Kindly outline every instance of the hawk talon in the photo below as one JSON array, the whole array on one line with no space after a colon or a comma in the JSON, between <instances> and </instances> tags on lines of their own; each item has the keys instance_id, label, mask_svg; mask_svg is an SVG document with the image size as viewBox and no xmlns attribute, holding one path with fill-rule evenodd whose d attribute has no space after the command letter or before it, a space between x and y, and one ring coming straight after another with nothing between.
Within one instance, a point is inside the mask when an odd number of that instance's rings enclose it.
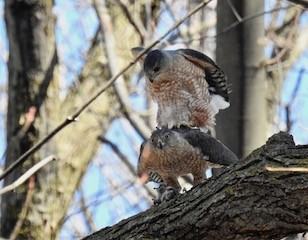
<instances>
[{"instance_id":1,"label":"hawk talon","mask_svg":"<svg viewBox=\"0 0 308 240\"><path fill-rule=\"evenodd\" d=\"M185 121L178 123L173 126L172 128L174 129L175 128L180 129L182 127L186 127L194 129L198 129L198 127L194 125L187 122L183 122Z\"/></svg>"},{"instance_id":2,"label":"hawk talon","mask_svg":"<svg viewBox=\"0 0 308 240\"><path fill-rule=\"evenodd\" d=\"M153 199L154 201L154 205L158 205L162 203L166 202L172 199L178 195L180 194L175 188L171 186L167 186L163 184L156 188L158 192L158 196L157 199Z\"/></svg>"}]
</instances>

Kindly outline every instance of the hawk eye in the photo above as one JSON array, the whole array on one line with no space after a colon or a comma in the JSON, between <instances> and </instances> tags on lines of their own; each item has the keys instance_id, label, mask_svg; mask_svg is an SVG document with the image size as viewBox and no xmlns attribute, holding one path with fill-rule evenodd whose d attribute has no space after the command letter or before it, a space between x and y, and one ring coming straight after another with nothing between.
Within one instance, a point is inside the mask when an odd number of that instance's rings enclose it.
<instances>
[{"instance_id":1,"label":"hawk eye","mask_svg":"<svg viewBox=\"0 0 308 240\"><path fill-rule=\"evenodd\" d=\"M151 143L153 144L154 143L154 139L151 139Z\"/></svg>"},{"instance_id":2,"label":"hawk eye","mask_svg":"<svg viewBox=\"0 0 308 240\"><path fill-rule=\"evenodd\" d=\"M160 69L161 68L157 66L153 69L155 71L153 72L158 72Z\"/></svg>"},{"instance_id":3,"label":"hawk eye","mask_svg":"<svg viewBox=\"0 0 308 240\"><path fill-rule=\"evenodd\" d=\"M165 134L165 139L168 140L170 139L170 135L168 133L166 136Z\"/></svg>"}]
</instances>

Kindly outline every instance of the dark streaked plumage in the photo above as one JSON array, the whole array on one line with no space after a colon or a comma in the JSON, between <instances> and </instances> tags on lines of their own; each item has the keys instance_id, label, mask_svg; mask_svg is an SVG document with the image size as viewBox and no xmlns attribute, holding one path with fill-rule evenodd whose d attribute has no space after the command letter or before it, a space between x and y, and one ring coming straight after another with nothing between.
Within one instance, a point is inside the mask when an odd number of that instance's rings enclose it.
<instances>
[{"instance_id":1,"label":"dark streaked plumage","mask_svg":"<svg viewBox=\"0 0 308 240\"><path fill-rule=\"evenodd\" d=\"M141 178L146 173L149 177L149 181L161 182L161 179L167 185L179 190L179 185L177 181L177 177L190 173L194 176L194 186L203 181L205 170L214 164L225 165L229 165L238 161L237 157L234 153L221 143L208 134L196 129L192 129L188 127L180 127L182 128L166 129L160 129L153 132L149 140L145 141L142 145L138 163L138 174Z\"/></svg>"},{"instance_id":2,"label":"dark streaked plumage","mask_svg":"<svg viewBox=\"0 0 308 240\"><path fill-rule=\"evenodd\" d=\"M155 50L149 52L141 61L145 74L148 77L147 86L149 93L158 106L157 122L159 127L171 127L183 124L200 127L206 130L212 130L215 123L215 116L220 109L224 109L230 106L229 100L226 75L223 72L215 63L215 62L205 55L197 51L189 49L179 49L172 51ZM141 48L133 48L131 52L135 55L139 54L143 49Z\"/></svg>"}]
</instances>

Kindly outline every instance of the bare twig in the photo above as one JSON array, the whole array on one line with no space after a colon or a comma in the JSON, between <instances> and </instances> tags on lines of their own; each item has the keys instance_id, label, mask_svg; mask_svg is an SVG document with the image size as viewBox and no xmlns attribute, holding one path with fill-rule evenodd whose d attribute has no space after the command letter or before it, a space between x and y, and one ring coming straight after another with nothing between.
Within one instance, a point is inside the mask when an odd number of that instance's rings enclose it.
<instances>
[{"instance_id":1,"label":"bare twig","mask_svg":"<svg viewBox=\"0 0 308 240\"><path fill-rule=\"evenodd\" d=\"M289 48L290 45L292 45L291 42L293 42L293 38L296 34L296 31L297 29L294 25L290 30L284 44L285 45L277 55L272 58L267 60L266 63L268 65L276 64L278 60L283 58L283 57L287 52ZM301 8L300 11L299 9L294 17L293 23L294 23L298 22L303 11Z\"/></svg>"},{"instance_id":2,"label":"bare twig","mask_svg":"<svg viewBox=\"0 0 308 240\"><path fill-rule=\"evenodd\" d=\"M265 167L266 170L273 172L308 172L308 168L300 167L294 167L290 168L282 167Z\"/></svg>"},{"instance_id":3,"label":"bare twig","mask_svg":"<svg viewBox=\"0 0 308 240\"><path fill-rule=\"evenodd\" d=\"M285 104L286 118L286 125L287 127L286 132L288 132L289 133L293 124L293 121L291 119L291 105L296 97L298 92L300 88L300 87L303 77L305 70L303 67L299 72L298 78L297 79L296 84L294 88L290 99L286 105Z\"/></svg>"},{"instance_id":4,"label":"bare twig","mask_svg":"<svg viewBox=\"0 0 308 240\"><path fill-rule=\"evenodd\" d=\"M137 176L137 174L135 168L130 162L127 157L123 154L117 146L117 145L112 142L103 136L102 135L98 137L99 140L104 143L110 146L115 153L122 161L130 171L133 175Z\"/></svg>"},{"instance_id":5,"label":"bare twig","mask_svg":"<svg viewBox=\"0 0 308 240\"><path fill-rule=\"evenodd\" d=\"M28 111L28 112L24 114L25 121L23 125L19 131L17 132L16 136L19 141L22 137L24 137L27 132L35 120L35 117L37 112L37 108L33 106L31 106Z\"/></svg>"},{"instance_id":6,"label":"bare twig","mask_svg":"<svg viewBox=\"0 0 308 240\"><path fill-rule=\"evenodd\" d=\"M100 27L102 35L104 39L106 56L108 60L108 66L112 75L115 75L117 71L119 61L115 50L116 48L115 44L116 40L112 32L113 28L106 1L100 1L94 0L93 3L97 16L100 21ZM121 105L123 113L128 120L138 133L145 139L149 137L151 133L151 129L146 125L143 119L134 112L129 102L129 98L130 98L123 75L120 75L118 79L116 84L114 84L114 89L117 97Z\"/></svg>"},{"instance_id":7,"label":"bare twig","mask_svg":"<svg viewBox=\"0 0 308 240\"><path fill-rule=\"evenodd\" d=\"M54 72L55 68L58 63L58 57L56 49L54 51L53 57L48 68L45 73L45 76L41 84L40 84L38 92L36 94L34 102L38 112L39 112L40 108L44 101L46 99L48 86L49 86L54 76Z\"/></svg>"},{"instance_id":8,"label":"bare twig","mask_svg":"<svg viewBox=\"0 0 308 240\"><path fill-rule=\"evenodd\" d=\"M20 143L21 139L25 137L25 135L29 133L29 130L33 124L35 120L37 111L37 108L33 106L31 106L28 111L22 115L23 119L23 123L20 127L16 134L13 136L11 140L8 144L12 151L17 152L19 156L20 154ZM7 147L4 152L2 156L2 158L5 158L7 154L8 147Z\"/></svg>"},{"instance_id":9,"label":"bare twig","mask_svg":"<svg viewBox=\"0 0 308 240\"><path fill-rule=\"evenodd\" d=\"M71 213L66 215L65 218L63 218L62 222L64 223L70 219L73 216L85 210L84 209L84 208L88 208L94 206L96 206L103 202L110 200L112 200L116 197L115 196L122 194L124 191L129 189L134 186L134 182L129 182L127 183L122 183L115 187L114 188L112 192L109 192L107 196L100 197L96 197L95 200L88 202L86 206L82 206L78 208L78 209ZM103 192L101 193L105 193L107 192Z\"/></svg>"},{"instance_id":10,"label":"bare twig","mask_svg":"<svg viewBox=\"0 0 308 240\"><path fill-rule=\"evenodd\" d=\"M236 21L232 23L232 24L218 32L217 33L217 34L212 36L204 35L200 37L191 39L188 41L196 40L194 41L200 40L204 38L216 38L216 37L229 31L241 24L245 22L249 21L262 16L266 14L268 14L282 10L286 10L291 8L294 6L289 6L285 7L281 7L272 9L268 11L265 11L249 15L241 18L241 21ZM184 43L187 41L183 41Z\"/></svg>"},{"instance_id":11,"label":"bare twig","mask_svg":"<svg viewBox=\"0 0 308 240\"><path fill-rule=\"evenodd\" d=\"M42 160L36 164L32 167L20 177L14 182L12 184L8 185L0 190L0 195L1 195L12 190L16 188L22 184L36 172L41 168L50 162L56 160L56 158L52 155Z\"/></svg>"},{"instance_id":12,"label":"bare twig","mask_svg":"<svg viewBox=\"0 0 308 240\"><path fill-rule=\"evenodd\" d=\"M118 2L127 19L131 24L134 28L138 34L140 38L141 43L144 43L144 39L146 35L146 30L142 24L138 24L140 23L138 21L137 23L131 15L128 8L126 3L127 1L124 2L124 0L119 0Z\"/></svg>"},{"instance_id":13,"label":"bare twig","mask_svg":"<svg viewBox=\"0 0 308 240\"><path fill-rule=\"evenodd\" d=\"M38 150L54 136L61 130L68 125L73 122L76 121L76 118L73 118L69 117L66 119L59 125L49 134L36 144L27 151L15 161L6 169L3 172L0 176L0 180L1 180L9 174L16 168L20 165L25 162L25 160L35 152ZM78 114L79 115L82 111Z\"/></svg>"},{"instance_id":14,"label":"bare twig","mask_svg":"<svg viewBox=\"0 0 308 240\"><path fill-rule=\"evenodd\" d=\"M238 12L234 6L234 4L229 0L227 0L227 2L230 8L234 15L240 23L242 21L242 17L240 16Z\"/></svg>"},{"instance_id":15,"label":"bare twig","mask_svg":"<svg viewBox=\"0 0 308 240\"><path fill-rule=\"evenodd\" d=\"M50 83L53 78L53 74L55 67L58 62L58 59L56 50L55 49L54 54L54 55L50 64L48 68L45 72L45 76L42 82L39 87L39 89L35 96L34 105L29 108L28 112L24 114L25 120L24 124L13 138L12 145L13 149L17 147L19 143L19 142L28 132L28 131L33 124L35 120L35 118L40 109L40 108L44 101L46 97L48 87ZM6 153L7 149L6 148L4 155L5 157Z\"/></svg>"},{"instance_id":16,"label":"bare twig","mask_svg":"<svg viewBox=\"0 0 308 240\"><path fill-rule=\"evenodd\" d=\"M305 9L307 9L308 8L308 4L307 0L286 0L289 2L293 4L296 4L298 7L299 5Z\"/></svg>"},{"instance_id":17,"label":"bare twig","mask_svg":"<svg viewBox=\"0 0 308 240\"><path fill-rule=\"evenodd\" d=\"M17 222L11 234L10 239L14 240L15 239L16 239L18 235L20 230L22 229L22 227L27 215L31 201L33 196L35 184L35 176L33 175L29 177L28 189L25 202L21 212L19 215L18 221Z\"/></svg>"},{"instance_id":18,"label":"bare twig","mask_svg":"<svg viewBox=\"0 0 308 240\"><path fill-rule=\"evenodd\" d=\"M82 189L83 188L80 188L81 200L81 202L82 212L85 218L85 222L86 222L89 228L90 232L94 232L97 231L97 230L94 223L93 219L92 214L90 211L90 210L86 205L86 203L84 193Z\"/></svg>"},{"instance_id":19,"label":"bare twig","mask_svg":"<svg viewBox=\"0 0 308 240\"><path fill-rule=\"evenodd\" d=\"M125 72L132 66L150 49L156 45L164 39L168 35L176 29L185 21L213 0L204 0L194 9L179 21L177 22L168 30L160 37L155 40L128 64L124 67L115 75L107 81L105 85L103 86L82 105L77 111L67 118L57 127L49 134L31 148L21 156L3 172L0 176L0 180L1 180L13 171L16 167L25 162L28 157L38 150L42 146L47 142L61 130L68 125L76 120L79 115L94 101L114 83L118 78L120 76Z\"/></svg>"},{"instance_id":20,"label":"bare twig","mask_svg":"<svg viewBox=\"0 0 308 240\"><path fill-rule=\"evenodd\" d=\"M112 142L104 137L105 136L99 136L98 139L104 143L109 145L112 149L114 152L128 168L133 175L136 176L137 176L137 173L135 168L130 162L127 158L120 150L117 146L117 145ZM148 186L147 185L143 185L143 186L146 190L148 194L152 197L156 197L156 194L154 190Z\"/></svg>"}]
</instances>

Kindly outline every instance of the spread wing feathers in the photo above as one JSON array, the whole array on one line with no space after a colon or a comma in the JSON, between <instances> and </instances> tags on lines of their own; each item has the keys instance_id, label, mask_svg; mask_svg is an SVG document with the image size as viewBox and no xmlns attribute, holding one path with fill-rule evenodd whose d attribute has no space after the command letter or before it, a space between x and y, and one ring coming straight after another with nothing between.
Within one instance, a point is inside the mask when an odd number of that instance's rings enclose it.
<instances>
[{"instance_id":1,"label":"spread wing feathers","mask_svg":"<svg viewBox=\"0 0 308 240\"><path fill-rule=\"evenodd\" d=\"M227 81L227 77L221 69L216 65L214 61L205 55L197 51L190 49L179 49L177 52L196 65L204 70L206 75L206 81L208 82L209 86L209 90L211 94L217 94L221 96L228 102L229 102L228 90Z\"/></svg>"},{"instance_id":2,"label":"spread wing feathers","mask_svg":"<svg viewBox=\"0 0 308 240\"><path fill-rule=\"evenodd\" d=\"M188 127L182 127L180 128L175 128L172 130L179 132L192 146L200 149L203 154L209 157L209 162L222 165L229 165L233 163L235 163L239 161L238 157L228 148L223 144L208 134L204 132L202 132L198 129L192 129Z\"/></svg>"}]
</instances>

